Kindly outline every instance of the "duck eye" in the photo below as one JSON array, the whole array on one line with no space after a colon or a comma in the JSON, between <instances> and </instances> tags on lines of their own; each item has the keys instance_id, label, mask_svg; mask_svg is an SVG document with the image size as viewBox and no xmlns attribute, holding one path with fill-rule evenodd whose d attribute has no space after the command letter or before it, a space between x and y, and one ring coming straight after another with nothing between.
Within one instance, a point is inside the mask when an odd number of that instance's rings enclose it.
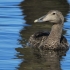
<instances>
[{"instance_id":1,"label":"duck eye","mask_svg":"<svg viewBox=\"0 0 70 70\"><path fill-rule=\"evenodd\" d=\"M52 14L55 15L55 13Z\"/></svg>"}]
</instances>

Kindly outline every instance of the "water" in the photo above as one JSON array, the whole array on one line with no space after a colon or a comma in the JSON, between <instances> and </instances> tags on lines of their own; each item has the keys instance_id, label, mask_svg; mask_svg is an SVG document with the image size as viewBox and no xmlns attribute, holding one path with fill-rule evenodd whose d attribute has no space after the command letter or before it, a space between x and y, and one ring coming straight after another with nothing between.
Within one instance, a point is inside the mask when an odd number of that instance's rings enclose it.
<instances>
[{"instance_id":1,"label":"water","mask_svg":"<svg viewBox=\"0 0 70 70\"><path fill-rule=\"evenodd\" d=\"M61 2L61 0L59 0L59 3L58 0L53 0L53 3L52 0L50 0L46 2L45 0L41 1L33 0L34 1L29 0L31 1L25 0L26 1L18 0L0 0L0 70L36 70L34 69L38 70L41 69L39 70L44 70L48 69L49 70L49 68L48 64L57 65L57 67L52 66L54 67L54 70L70 70L70 50L67 51L66 56L62 56L62 58L59 58L60 59L62 60L60 61L59 62L57 57L59 56L55 54L58 52L53 52L51 51L47 53L46 52L47 56L45 56L45 54L43 55L37 51L38 52L37 54L33 52L33 50L29 48L25 48L23 47L27 44L28 38L29 40L30 35L39 30L50 30L51 26L52 25L46 24L47 25L43 24L34 24L33 21L37 18L38 18L43 15L48 11L51 9L57 9L61 11L65 17L66 18L66 22L64 23L63 32L64 30L64 35L68 41L69 45L70 43L70 15L69 6L66 2L66 1ZM51 56L50 52L55 56L52 58L49 55L50 54ZM70 0L68 0L68 3L70 3ZM47 8L45 4L47 3ZM52 4L53 4L53 6L49 5ZM48 58L47 55L48 56L49 56L49 59ZM54 4L55 2L56 6ZM50 61L51 59L51 63ZM48 9L45 9L46 8ZM34 55L35 54L37 55Z\"/></svg>"},{"instance_id":2,"label":"water","mask_svg":"<svg viewBox=\"0 0 70 70\"><path fill-rule=\"evenodd\" d=\"M0 0L0 70L15 70L16 68L14 67L18 67L18 66L21 61L21 59L17 60L19 59L13 59L16 58L16 54L17 52L15 50L16 47L21 47L21 46L18 41L19 37L20 39L19 33L23 26L25 26L27 25L23 23L25 22L23 19L24 16L22 16L22 13L19 7L20 6L16 6L22 1L20 0L13 1L15 0L11 1L13 0Z\"/></svg>"},{"instance_id":3,"label":"water","mask_svg":"<svg viewBox=\"0 0 70 70\"><path fill-rule=\"evenodd\" d=\"M67 18L67 22L65 22L64 28L67 32L66 35L65 35L70 45L70 26L69 28L70 24L69 25L70 21L70 13L69 11L66 17ZM67 53L66 57L63 58L65 59L61 62L62 64L62 66L63 70L69 70L70 68L69 64L70 66L70 58L69 60L70 56L70 49Z\"/></svg>"}]
</instances>

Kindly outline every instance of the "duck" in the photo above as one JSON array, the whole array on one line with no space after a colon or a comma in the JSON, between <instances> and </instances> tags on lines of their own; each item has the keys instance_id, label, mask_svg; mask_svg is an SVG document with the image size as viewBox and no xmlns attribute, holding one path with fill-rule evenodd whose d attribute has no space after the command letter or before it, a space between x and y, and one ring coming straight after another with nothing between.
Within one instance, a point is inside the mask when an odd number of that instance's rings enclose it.
<instances>
[{"instance_id":1,"label":"duck","mask_svg":"<svg viewBox=\"0 0 70 70\"><path fill-rule=\"evenodd\" d=\"M62 13L60 11L56 10L50 10L47 14L35 20L34 19L34 23L40 22L38 23L43 22L47 22L45 23L50 22L52 25L52 27L50 32L44 31L39 31L31 35L28 42L30 46L35 47L33 48L44 49L49 49L53 50L56 49L54 50L59 49L65 49L65 50L69 48L68 45L69 47L67 40L62 34L62 30L64 22L64 17Z\"/></svg>"}]
</instances>

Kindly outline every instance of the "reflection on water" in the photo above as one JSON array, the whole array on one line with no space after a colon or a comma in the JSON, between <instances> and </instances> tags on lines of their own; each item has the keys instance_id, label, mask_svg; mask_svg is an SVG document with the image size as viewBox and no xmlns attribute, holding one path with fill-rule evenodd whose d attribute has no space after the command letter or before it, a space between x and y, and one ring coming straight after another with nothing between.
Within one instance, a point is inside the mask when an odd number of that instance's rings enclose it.
<instances>
[{"instance_id":1,"label":"reflection on water","mask_svg":"<svg viewBox=\"0 0 70 70\"><path fill-rule=\"evenodd\" d=\"M43 30L47 30L50 31L52 24L51 26L48 22L48 24L43 24L37 23L39 24L34 24L33 20L34 21L37 17L38 18L43 15L47 12L52 9L57 9L61 11L67 20L66 21L64 25L63 32L63 33L67 39L70 44L70 17L69 6L66 0L52 0L54 1L50 0L26 0L21 3L19 2L21 2L21 0L4 0L6 1L0 0L0 70L47 70L45 69L50 70L67 70L65 69L69 70L70 69L69 64L70 66L70 61L69 57L70 59L69 53L70 55L70 49L66 54L66 51L58 51L60 52L52 51L43 51L35 49L23 47L27 44L28 38L29 40L30 35L39 30L39 31ZM19 3L20 3L20 6L19 4L18 6ZM30 26L27 26L28 25Z\"/></svg>"},{"instance_id":2,"label":"reflection on water","mask_svg":"<svg viewBox=\"0 0 70 70\"><path fill-rule=\"evenodd\" d=\"M63 57L61 56L66 56L66 51L58 51L48 50L44 50L44 51L36 49L28 48L20 48L16 49L18 52L20 52L21 55L22 53L22 56L18 55L17 57L19 58L23 58L26 60L21 62L23 63L20 64L20 66L19 70L23 70L21 69L28 70L47 70L45 69L50 70L61 70L60 60L63 60ZM24 54L24 57L23 55Z\"/></svg>"}]
</instances>

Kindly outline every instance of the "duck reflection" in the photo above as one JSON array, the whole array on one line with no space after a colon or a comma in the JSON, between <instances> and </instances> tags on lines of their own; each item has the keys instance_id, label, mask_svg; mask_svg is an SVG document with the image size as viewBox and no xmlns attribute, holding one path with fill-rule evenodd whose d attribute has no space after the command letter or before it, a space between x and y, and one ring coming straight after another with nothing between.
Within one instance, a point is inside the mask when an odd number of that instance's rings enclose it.
<instances>
[{"instance_id":1,"label":"duck reflection","mask_svg":"<svg viewBox=\"0 0 70 70\"><path fill-rule=\"evenodd\" d=\"M60 61L64 58L62 57L66 55L66 51L65 50L63 51L59 51L47 50L43 50L45 51L34 48L17 48L16 51L21 52L19 53L23 56L17 55L17 57L23 59L23 58L26 60L22 61L22 63L18 66L21 66L17 69L20 70L63 70L61 68Z\"/></svg>"}]
</instances>

